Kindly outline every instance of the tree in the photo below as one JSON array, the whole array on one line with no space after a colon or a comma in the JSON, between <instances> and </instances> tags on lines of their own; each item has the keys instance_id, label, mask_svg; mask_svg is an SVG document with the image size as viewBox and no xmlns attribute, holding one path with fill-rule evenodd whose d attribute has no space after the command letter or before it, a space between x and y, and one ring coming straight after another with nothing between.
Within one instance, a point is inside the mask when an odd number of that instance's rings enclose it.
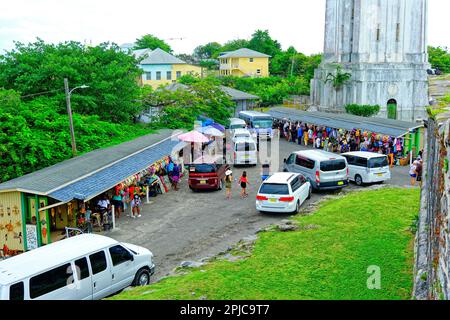
<instances>
[{"instance_id":1,"label":"tree","mask_svg":"<svg viewBox=\"0 0 450 320\"><path fill-rule=\"evenodd\" d=\"M216 53L213 57L213 58L217 58L218 57L220 53L238 50L238 49L247 48L249 47L249 41L244 39L235 39L237 40L233 40L229 41L223 45L219 52Z\"/></svg>"},{"instance_id":2,"label":"tree","mask_svg":"<svg viewBox=\"0 0 450 320\"><path fill-rule=\"evenodd\" d=\"M337 65L335 74L331 73L328 74L326 78L325 83L332 82L334 88L337 90L341 89L344 84L351 79L351 74L347 72L342 71L342 67L341 65Z\"/></svg>"},{"instance_id":3,"label":"tree","mask_svg":"<svg viewBox=\"0 0 450 320\"><path fill-rule=\"evenodd\" d=\"M248 48L274 57L281 52L281 45L278 41L271 38L268 30L256 30L252 36L252 37L248 44Z\"/></svg>"},{"instance_id":4,"label":"tree","mask_svg":"<svg viewBox=\"0 0 450 320\"><path fill-rule=\"evenodd\" d=\"M436 68L440 70L444 73L450 73L450 53L448 48L444 47L436 47L428 46L429 61L433 68Z\"/></svg>"},{"instance_id":5,"label":"tree","mask_svg":"<svg viewBox=\"0 0 450 320\"><path fill-rule=\"evenodd\" d=\"M172 48L163 40L156 37L150 34L147 34L138 39L136 39L136 42L134 48L135 50L144 49L149 49L153 50L159 48L169 53L173 52Z\"/></svg>"},{"instance_id":6,"label":"tree","mask_svg":"<svg viewBox=\"0 0 450 320\"><path fill-rule=\"evenodd\" d=\"M106 43L93 47L87 47L77 42L67 42L56 44L47 44L39 38L36 42L25 45L19 42L15 42L15 49L0 56L0 87L17 91L28 100L44 93L58 103L54 104L57 112L66 113L63 79L68 77L71 88L81 85L89 85L88 89L74 92L72 99L73 112L85 115L97 115L104 120L116 122L130 122L134 115L140 113L140 106L134 102L139 94L139 87L136 80L141 76L142 72L137 66L137 62L133 56L123 53L117 45Z\"/></svg>"},{"instance_id":7,"label":"tree","mask_svg":"<svg viewBox=\"0 0 450 320\"><path fill-rule=\"evenodd\" d=\"M206 60L216 58L220 52L222 45L216 42L211 42L204 45L201 45L195 48L194 51L193 55L196 59L201 60Z\"/></svg>"}]
</instances>

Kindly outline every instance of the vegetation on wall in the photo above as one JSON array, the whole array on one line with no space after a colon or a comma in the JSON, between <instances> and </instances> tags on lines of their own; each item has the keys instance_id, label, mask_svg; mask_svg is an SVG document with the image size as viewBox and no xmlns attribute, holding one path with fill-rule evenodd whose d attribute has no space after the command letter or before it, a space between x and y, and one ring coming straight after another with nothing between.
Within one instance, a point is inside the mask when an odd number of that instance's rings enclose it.
<instances>
[{"instance_id":1,"label":"vegetation on wall","mask_svg":"<svg viewBox=\"0 0 450 320\"><path fill-rule=\"evenodd\" d=\"M380 110L380 106L378 105L363 105L353 104L349 104L345 106L345 109L347 113L359 116L366 117L370 117L374 116L378 114Z\"/></svg>"},{"instance_id":2,"label":"vegetation on wall","mask_svg":"<svg viewBox=\"0 0 450 320\"><path fill-rule=\"evenodd\" d=\"M331 82L336 91L342 88L344 84L350 80L352 75L348 72L343 71L343 69L341 65L337 65L336 68L336 72L334 73L329 73L325 79L325 83Z\"/></svg>"}]
</instances>

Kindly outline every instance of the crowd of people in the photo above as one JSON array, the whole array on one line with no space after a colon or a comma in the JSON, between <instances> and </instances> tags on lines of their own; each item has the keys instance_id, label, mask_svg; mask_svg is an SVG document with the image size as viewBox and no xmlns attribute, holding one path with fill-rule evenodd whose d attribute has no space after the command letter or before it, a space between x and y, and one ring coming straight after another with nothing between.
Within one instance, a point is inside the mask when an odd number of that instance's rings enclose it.
<instances>
[{"instance_id":1,"label":"crowd of people","mask_svg":"<svg viewBox=\"0 0 450 320\"><path fill-rule=\"evenodd\" d=\"M336 153L342 153L356 151L365 151L378 153L387 155L391 166L393 166L404 153L404 142L402 138L398 138L387 136L365 131L358 129L348 130L332 128L321 126L313 125L297 121L282 120L274 121L274 128L279 130L280 134L280 138L284 138L288 141L306 146L313 146L314 148Z\"/></svg>"}]
</instances>

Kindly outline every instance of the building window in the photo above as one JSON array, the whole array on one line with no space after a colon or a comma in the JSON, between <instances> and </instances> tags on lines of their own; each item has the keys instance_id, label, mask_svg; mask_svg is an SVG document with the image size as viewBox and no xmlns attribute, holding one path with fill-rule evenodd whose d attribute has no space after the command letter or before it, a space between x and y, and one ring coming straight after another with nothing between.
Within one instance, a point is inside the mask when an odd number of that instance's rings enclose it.
<instances>
[{"instance_id":1,"label":"building window","mask_svg":"<svg viewBox=\"0 0 450 320\"><path fill-rule=\"evenodd\" d=\"M165 79L169 80L172 80L172 72L171 71L167 71L167 78Z\"/></svg>"},{"instance_id":2,"label":"building window","mask_svg":"<svg viewBox=\"0 0 450 320\"><path fill-rule=\"evenodd\" d=\"M181 78L182 74L181 71L177 71L176 73L176 77L177 79Z\"/></svg>"},{"instance_id":3,"label":"building window","mask_svg":"<svg viewBox=\"0 0 450 320\"><path fill-rule=\"evenodd\" d=\"M145 72L145 79L147 80L151 80L151 72Z\"/></svg>"},{"instance_id":4,"label":"building window","mask_svg":"<svg viewBox=\"0 0 450 320\"><path fill-rule=\"evenodd\" d=\"M257 69L257 74L261 74L261 69Z\"/></svg>"},{"instance_id":5,"label":"building window","mask_svg":"<svg viewBox=\"0 0 450 320\"><path fill-rule=\"evenodd\" d=\"M161 80L161 72L159 71L157 72L156 73L156 80Z\"/></svg>"},{"instance_id":6,"label":"building window","mask_svg":"<svg viewBox=\"0 0 450 320\"><path fill-rule=\"evenodd\" d=\"M380 25L378 25L377 32L377 41L380 41L381 35Z\"/></svg>"},{"instance_id":7,"label":"building window","mask_svg":"<svg viewBox=\"0 0 450 320\"><path fill-rule=\"evenodd\" d=\"M400 23L397 23L396 28L396 41L399 42L400 40Z\"/></svg>"},{"instance_id":8,"label":"building window","mask_svg":"<svg viewBox=\"0 0 450 320\"><path fill-rule=\"evenodd\" d=\"M254 58L249 58L249 62L252 62L250 63L254 62Z\"/></svg>"}]
</instances>

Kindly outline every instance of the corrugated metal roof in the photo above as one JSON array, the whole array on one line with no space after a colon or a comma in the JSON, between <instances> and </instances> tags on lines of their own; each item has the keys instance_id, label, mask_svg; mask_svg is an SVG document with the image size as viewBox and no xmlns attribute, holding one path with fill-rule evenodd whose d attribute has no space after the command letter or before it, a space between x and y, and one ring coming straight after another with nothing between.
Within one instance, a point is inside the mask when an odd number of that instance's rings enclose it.
<instances>
[{"instance_id":1,"label":"corrugated metal roof","mask_svg":"<svg viewBox=\"0 0 450 320\"><path fill-rule=\"evenodd\" d=\"M179 144L179 140L167 140L124 160L119 162L85 178L49 194L48 196L63 202L69 201L73 199L84 200L88 200L112 188L119 183L147 168L152 164L166 156L171 154L173 149Z\"/></svg>"},{"instance_id":2,"label":"corrugated metal roof","mask_svg":"<svg viewBox=\"0 0 450 320\"><path fill-rule=\"evenodd\" d=\"M259 97L255 95L250 94L246 92L241 91L236 89L224 86L221 86L222 91L223 91L231 97L231 100L255 100L259 99Z\"/></svg>"},{"instance_id":3,"label":"corrugated metal roof","mask_svg":"<svg viewBox=\"0 0 450 320\"><path fill-rule=\"evenodd\" d=\"M0 192L10 190L26 190L38 194L47 194L58 188L70 184L83 177L108 166L128 156L138 152L163 140L172 136L172 130L161 130L159 133L147 135L119 145L103 149L96 150L72 159L67 160L52 166L0 184Z\"/></svg>"},{"instance_id":4,"label":"corrugated metal roof","mask_svg":"<svg viewBox=\"0 0 450 320\"><path fill-rule=\"evenodd\" d=\"M295 121L299 121L320 126L325 126L333 128L340 128L348 130L359 129L380 134L396 137L400 137L406 135L411 130L422 127L422 124L382 118L368 118L345 114L318 112L309 112L283 107L277 107L269 110L267 113L278 119L287 119Z\"/></svg>"},{"instance_id":5,"label":"corrugated metal roof","mask_svg":"<svg viewBox=\"0 0 450 320\"><path fill-rule=\"evenodd\" d=\"M264 57L270 58L271 56L266 54L255 51L250 49L244 48L243 48L230 52L229 52L223 55L219 56L219 58L266 58Z\"/></svg>"},{"instance_id":6,"label":"corrugated metal roof","mask_svg":"<svg viewBox=\"0 0 450 320\"><path fill-rule=\"evenodd\" d=\"M186 64L186 62L180 59L179 59L171 54L166 52L159 48L156 49L146 54L147 56L139 63L142 65L167 64Z\"/></svg>"}]
</instances>

